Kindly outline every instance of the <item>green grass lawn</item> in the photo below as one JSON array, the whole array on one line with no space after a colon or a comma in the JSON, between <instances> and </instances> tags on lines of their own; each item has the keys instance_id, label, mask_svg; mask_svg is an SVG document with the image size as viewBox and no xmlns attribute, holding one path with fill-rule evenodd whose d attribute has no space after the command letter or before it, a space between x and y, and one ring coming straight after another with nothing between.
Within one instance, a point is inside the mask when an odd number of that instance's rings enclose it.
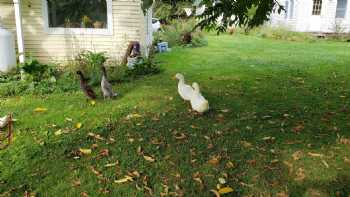
<instances>
[{"instance_id":1,"label":"green grass lawn","mask_svg":"<svg viewBox=\"0 0 350 197\"><path fill-rule=\"evenodd\" d=\"M40 196L142 196L147 195L214 196L210 189L217 189L221 177L227 182L220 187L229 186L235 190L226 196L328 196L350 196L350 43L322 42L309 43L278 41L242 36L223 36L209 36L209 46L201 48L175 48L169 53L158 55L157 60L161 62L163 73L129 83L116 84L115 88L122 94L118 99L111 101L98 100L95 106L88 103L81 92L40 96L25 96L0 99L0 114L12 112L18 120L15 124L14 142L9 148L0 151L0 196L23 196L25 191L32 192ZM177 83L171 77L178 72L183 73L190 84L194 81L199 83L212 108L210 112L202 116L191 113L188 107L177 95ZM82 156L79 152L80 148L93 150L91 154ZM134 180L124 183L115 183L128 175ZM48 108L46 112L38 113L33 110L38 107ZM82 123L82 128L76 128L76 123ZM101 137L89 137L90 132ZM151 163L149 156L155 160Z\"/></svg>"}]
</instances>

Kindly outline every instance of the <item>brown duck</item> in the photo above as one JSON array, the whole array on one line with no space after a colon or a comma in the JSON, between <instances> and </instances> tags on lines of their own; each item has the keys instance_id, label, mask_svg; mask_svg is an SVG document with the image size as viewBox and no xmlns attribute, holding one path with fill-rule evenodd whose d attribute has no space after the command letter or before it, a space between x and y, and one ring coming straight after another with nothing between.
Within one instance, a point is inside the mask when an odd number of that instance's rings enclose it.
<instances>
[{"instance_id":1,"label":"brown duck","mask_svg":"<svg viewBox=\"0 0 350 197\"><path fill-rule=\"evenodd\" d=\"M81 71L77 71L77 75L79 75L80 79L80 86L85 95L90 99L95 100L97 98L95 93L91 87L91 86L88 85L88 83L87 78L86 80L82 72Z\"/></svg>"}]
</instances>

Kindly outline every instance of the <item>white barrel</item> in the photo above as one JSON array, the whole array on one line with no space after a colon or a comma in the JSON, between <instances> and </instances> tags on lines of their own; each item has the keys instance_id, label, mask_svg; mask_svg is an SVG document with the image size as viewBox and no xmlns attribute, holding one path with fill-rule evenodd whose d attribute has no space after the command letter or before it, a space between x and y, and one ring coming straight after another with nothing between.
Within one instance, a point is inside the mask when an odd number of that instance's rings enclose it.
<instances>
[{"instance_id":1,"label":"white barrel","mask_svg":"<svg viewBox=\"0 0 350 197\"><path fill-rule=\"evenodd\" d=\"M12 33L0 26L0 72L4 72L5 73L10 71L11 70L16 67L16 58L15 45L14 38L12 34Z\"/></svg>"}]
</instances>

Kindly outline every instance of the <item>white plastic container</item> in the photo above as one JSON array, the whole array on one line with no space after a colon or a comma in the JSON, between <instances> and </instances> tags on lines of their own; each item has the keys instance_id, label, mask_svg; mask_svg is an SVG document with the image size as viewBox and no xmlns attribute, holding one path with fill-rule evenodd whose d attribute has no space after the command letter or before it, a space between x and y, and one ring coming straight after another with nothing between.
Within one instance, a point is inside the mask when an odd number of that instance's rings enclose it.
<instances>
[{"instance_id":1,"label":"white plastic container","mask_svg":"<svg viewBox=\"0 0 350 197\"><path fill-rule=\"evenodd\" d=\"M11 32L10 32L2 27L0 23L0 72L4 72L4 73L8 72L14 68L16 67L16 58L15 45L14 38Z\"/></svg>"}]
</instances>

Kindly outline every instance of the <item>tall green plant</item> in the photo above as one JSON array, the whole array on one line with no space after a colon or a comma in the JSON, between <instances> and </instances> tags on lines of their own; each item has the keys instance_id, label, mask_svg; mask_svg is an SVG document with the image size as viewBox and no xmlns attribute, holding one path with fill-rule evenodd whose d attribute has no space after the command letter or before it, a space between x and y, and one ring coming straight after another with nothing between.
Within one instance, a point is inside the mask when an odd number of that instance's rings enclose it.
<instances>
[{"instance_id":1,"label":"tall green plant","mask_svg":"<svg viewBox=\"0 0 350 197\"><path fill-rule=\"evenodd\" d=\"M101 66L106 62L107 58L104 52L96 53L97 52L85 51L81 53L75 58L78 63L81 70L90 78L90 82L92 85L96 85L100 83L101 79Z\"/></svg>"}]
</instances>

